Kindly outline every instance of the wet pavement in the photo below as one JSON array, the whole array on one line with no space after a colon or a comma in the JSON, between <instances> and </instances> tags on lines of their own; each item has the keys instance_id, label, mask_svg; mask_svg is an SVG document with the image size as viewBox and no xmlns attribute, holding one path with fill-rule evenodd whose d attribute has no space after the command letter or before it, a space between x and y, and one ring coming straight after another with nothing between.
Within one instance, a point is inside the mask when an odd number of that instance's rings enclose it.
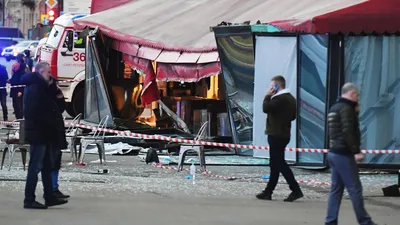
<instances>
[{"instance_id":1,"label":"wet pavement","mask_svg":"<svg viewBox=\"0 0 400 225\"><path fill-rule=\"evenodd\" d=\"M268 169L264 167L233 167L211 166L207 167L214 175L229 176L248 178L248 181L228 181L198 174L194 186L191 181L186 179L188 172L178 172L170 170L157 168L140 161L137 156L108 156L109 163L102 165L95 163L82 167L68 164L69 154L64 154L63 168L60 179L61 190L72 195L71 202L67 205L42 212L34 212L22 209L24 181L26 174L22 169L19 153L17 153L11 171L5 170L0 171L0 192L1 196L0 211L0 218L1 224L106 224L156 224L160 223L177 224L311 224L323 224L327 201L327 193L330 186L313 183L301 185L306 198L294 203L285 203L281 201L290 193L287 185L281 180L271 202L259 201L253 196L265 187L265 182L259 181L262 175L268 174ZM398 224L399 218L400 198L383 198L381 188L393 184L397 181L396 175L380 175L362 175L367 208L378 224ZM329 173L294 169L296 176L298 180L308 180L329 181ZM345 196L340 216L341 224L349 225L356 224L355 217L350 203ZM86 162L94 161L98 159L95 155L90 154L85 157ZM108 169L110 174L99 174L98 169ZM39 184L38 193L43 189Z\"/></svg>"}]
</instances>

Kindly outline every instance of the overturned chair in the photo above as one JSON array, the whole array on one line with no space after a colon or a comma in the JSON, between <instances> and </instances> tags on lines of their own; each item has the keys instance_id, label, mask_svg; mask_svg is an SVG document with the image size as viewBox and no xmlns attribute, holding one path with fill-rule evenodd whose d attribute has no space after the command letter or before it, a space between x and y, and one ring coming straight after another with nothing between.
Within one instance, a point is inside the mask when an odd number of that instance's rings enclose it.
<instances>
[{"instance_id":1,"label":"overturned chair","mask_svg":"<svg viewBox=\"0 0 400 225\"><path fill-rule=\"evenodd\" d=\"M205 171L206 169L205 154L203 145L193 144L181 144L179 154L178 171L182 171L185 159L186 153L192 151L192 152L196 152L199 157L201 171ZM199 131L194 139L194 141L199 141L204 140L205 136L206 136L209 123L208 121L204 123L203 124Z\"/></svg>"},{"instance_id":2,"label":"overturned chair","mask_svg":"<svg viewBox=\"0 0 400 225\"><path fill-rule=\"evenodd\" d=\"M97 127L94 131L93 135L89 136L82 137L80 143L81 141L81 150L79 162L81 165L83 162L84 156L86 152L88 146L92 145L96 145L97 146L100 163L103 164L103 162L106 162L105 149L104 140L105 136L105 132L104 129L106 128L109 117L107 114L100 122Z\"/></svg>"},{"instance_id":3,"label":"overturned chair","mask_svg":"<svg viewBox=\"0 0 400 225\"><path fill-rule=\"evenodd\" d=\"M18 149L21 153L22 161L24 172L26 169L26 163L27 153L29 150L29 144L25 141L24 120L17 120L13 122L19 122L19 128L14 127L10 126L6 128L3 128L8 130L7 137L5 141L6 146L3 153L2 157L1 166L0 170L1 169L2 171L5 159L7 153L9 153L9 170L10 172L15 153ZM14 136L18 131L19 133L19 137L15 137L11 138L10 137L12 131L15 131Z\"/></svg>"}]
</instances>

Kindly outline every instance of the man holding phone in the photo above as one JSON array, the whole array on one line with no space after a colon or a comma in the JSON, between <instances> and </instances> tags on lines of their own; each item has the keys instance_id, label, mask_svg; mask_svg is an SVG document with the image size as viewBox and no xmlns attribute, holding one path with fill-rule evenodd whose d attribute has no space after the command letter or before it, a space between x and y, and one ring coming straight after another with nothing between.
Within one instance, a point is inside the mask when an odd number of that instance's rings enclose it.
<instances>
[{"instance_id":1,"label":"man holding phone","mask_svg":"<svg viewBox=\"0 0 400 225\"><path fill-rule=\"evenodd\" d=\"M351 83L347 83L342 87L341 96L339 99L331 108L328 115L329 140L330 148L327 159L331 168L332 185L329 196L327 215L325 225L337 225L339 210L345 186L349 193L359 225L375 225L365 208L362 193L362 187L358 171L358 167L355 161L363 161L364 157L360 150L361 138L358 119L359 107L358 103L359 95L359 90L355 84Z\"/></svg>"},{"instance_id":2,"label":"man holding phone","mask_svg":"<svg viewBox=\"0 0 400 225\"><path fill-rule=\"evenodd\" d=\"M297 111L297 103L295 98L291 95L289 90L286 87L286 82L284 76L274 76L271 81L271 87L264 99L263 104L263 112L267 114L266 129L265 133L268 135L268 141L270 149L270 178L267 186L264 191L256 196L258 199L267 200L272 200L272 194L276 187L279 178L279 174L282 173L288 184L292 192L284 201L291 202L303 197L303 194L297 182L291 169L285 160L285 148L290 141L291 133L291 122L296 119Z\"/></svg>"}]
</instances>

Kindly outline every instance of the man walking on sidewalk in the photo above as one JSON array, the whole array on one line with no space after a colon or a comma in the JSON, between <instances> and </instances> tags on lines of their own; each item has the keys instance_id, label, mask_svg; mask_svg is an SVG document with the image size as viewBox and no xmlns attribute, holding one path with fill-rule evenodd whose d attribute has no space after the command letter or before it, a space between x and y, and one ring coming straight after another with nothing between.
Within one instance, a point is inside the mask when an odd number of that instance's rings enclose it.
<instances>
[{"instance_id":1,"label":"man walking on sidewalk","mask_svg":"<svg viewBox=\"0 0 400 225\"><path fill-rule=\"evenodd\" d=\"M57 137L57 125L59 122L59 109L56 102L57 97L55 92L50 90L50 65L45 62L41 62L35 65L35 72L27 74L22 77L22 83L26 85L24 99L25 129L25 136L26 140L30 145L30 158L25 189L24 208L37 209L45 209L51 206L61 205L69 202L63 199L59 199L54 195L52 185L52 171L53 167L52 162L52 145ZM41 172L44 191L45 205L36 201L35 191L37 185L39 172Z\"/></svg>"},{"instance_id":2,"label":"man walking on sidewalk","mask_svg":"<svg viewBox=\"0 0 400 225\"><path fill-rule=\"evenodd\" d=\"M288 184L292 192L284 201L291 202L303 197L303 194L297 182L291 169L285 160L285 148L290 141L291 131L291 122L296 119L297 110L296 109L296 100L290 93L288 89L286 89L286 82L284 77L280 76L275 76L271 82L271 87L264 99L263 106L263 112L267 114L266 133L268 136L268 141L270 149L270 178L266 188L264 191L256 196L259 199L268 200L272 200L272 194L276 187L279 178L279 174L282 173Z\"/></svg>"},{"instance_id":3,"label":"man walking on sidewalk","mask_svg":"<svg viewBox=\"0 0 400 225\"><path fill-rule=\"evenodd\" d=\"M362 191L362 187L357 166L356 161L362 161L364 157L360 150L361 140L358 117L358 106L359 90L355 84L351 83L347 83L342 87L341 96L337 102L332 106L328 115L328 123L330 150L328 154L328 161L331 168L332 185L329 196L327 215L325 225L337 225L339 210L345 186L349 193L359 225L375 225L364 206Z\"/></svg>"}]
</instances>

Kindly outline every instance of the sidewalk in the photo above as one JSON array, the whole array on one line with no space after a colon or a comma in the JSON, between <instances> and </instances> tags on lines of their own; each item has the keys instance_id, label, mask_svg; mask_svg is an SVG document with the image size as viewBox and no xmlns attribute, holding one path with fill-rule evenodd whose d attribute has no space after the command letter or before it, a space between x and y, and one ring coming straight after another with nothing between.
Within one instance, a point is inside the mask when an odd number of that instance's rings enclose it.
<instances>
[{"instance_id":1,"label":"sidewalk","mask_svg":"<svg viewBox=\"0 0 400 225\"><path fill-rule=\"evenodd\" d=\"M216 225L252 224L257 225L291 225L295 224L320 225L324 224L329 186L309 185L302 185L305 198L293 203L285 203L281 201L290 193L286 183L279 183L272 202L256 200L254 195L265 187L265 183L230 181L221 180L199 175L195 187L190 181L185 179L186 173L155 168L140 161L134 156L108 156L109 164L103 165L92 163L84 167L68 165L69 155L64 153L64 161L60 179L61 190L72 195L69 204L44 211L23 210L22 206L25 174L21 167L18 152L11 171L0 170L0 225L34 225L38 224L59 225L98 225L121 224L156 225L156 224L179 225L201 224ZM362 175L367 208L374 220L381 225L398 225L400 220L400 198L382 198L381 188L394 183L394 177L390 175ZM268 172L266 167L221 167L209 166L208 168L216 174L249 177L257 177ZM340 225L357 225L350 201L345 197L340 214ZM311 171L294 169L296 176L299 180L310 179L318 179L322 181L329 181L329 173L318 173ZM99 159L96 155L88 154L84 161L88 162ZM43 201L41 197L42 186L39 182L37 195L39 201ZM97 174L98 169L109 169L110 174ZM110 160L117 160L113 164Z\"/></svg>"},{"instance_id":2,"label":"sidewalk","mask_svg":"<svg viewBox=\"0 0 400 225\"><path fill-rule=\"evenodd\" d=\"M2 198L0 205L0 220L3 225L29 225L37 224L60 225L93 225L128 224L151 225L161 224L180 225L198 224L211 225L241 225L245 224L264 225L292 225L297 224L322 225L324 220L326 206L326 202L301 201L293 203L286 203L279 201L268 202L255 200L254 198L225 198L195 197L184 195L179 196L165 195L160 195L156 193L151 193L124 195L124 194L105 196L90 196L77 192L72 192L72 198L67 205L42 211L26 210L22 209L22 193L0 190ZM368 205L368 210L378 224L396 225L400 219L398 210L382 207ZM357 225L351 205L346 199L342 207L340 218L340 224L347 225Z\"/></svg>"}]
</instances>

